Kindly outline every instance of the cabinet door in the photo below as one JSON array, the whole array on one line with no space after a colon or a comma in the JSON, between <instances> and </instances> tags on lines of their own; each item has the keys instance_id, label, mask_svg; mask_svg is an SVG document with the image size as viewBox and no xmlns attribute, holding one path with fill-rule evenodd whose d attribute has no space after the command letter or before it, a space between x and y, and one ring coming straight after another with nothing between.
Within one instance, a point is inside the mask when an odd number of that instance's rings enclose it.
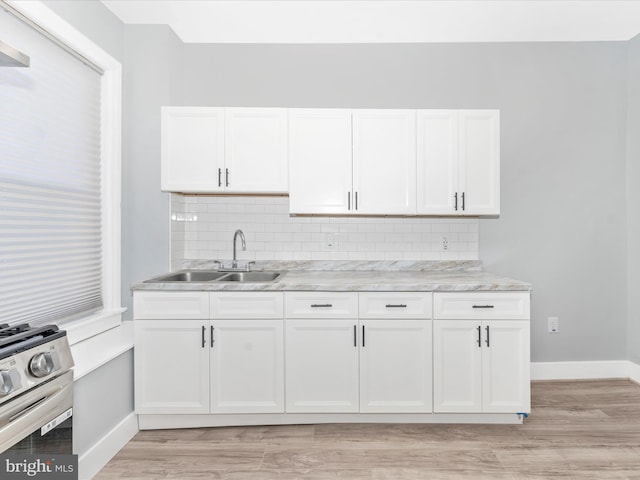
<instances>
[{"instance_id":1,"label":"cabinet door","mask_svg":"<svg viewBox=\"0 0 640 480\"><path fill-rule=\"evenodd\" d=\"M229 192L277 193L286 193L288 189L287 136L287 109L265 108L225 108L225 171L223 176L225 190Z\"/></svg>"},{"instance_id":2,"label":"cabinet door","mask_svg":"<svg viewBox=\"0 0 640 480\"><path fill-rule=\"evenodd\" d=\"M500 131L499 110L460 110L459 115L459 191L464 192L463 207L463 214L476 215L496 215L500 213Z\"/></svg>"},{"instance_id":3,"label":"cabinet door","mask_svg":"<svg viewBox=\"0 0 640 480\"><path fill-rule=\"evenodd\" d=\"M192 107L162 107L161 116L161 189L165 191L188 192L222 192L222 185L219 181L219 175L224 167L224 110L220 108Z\"/></svg>"},{"instance_id":4,"label":"cabinet door","mask_svg":"<svg viewBox=\"0 0 640 480\"><path fill-rule=\"evenodd\" d=\"M365 214L416 214L416 115L414 110L355 110L353 114L353 167L354 213Z\"/></svg>"},{"instance_id":5,"label":"cabinet door","mask_svg":"<svg viewBox=\"0 0 640 480\"><path fill-rule=\"evenodd\" d=\"M290 109L289 113L290 213L316 213L321 214L348 213L351 201L350 197L352 188L352 160L351 115L350 110L317 109Z\"/></svg>"},{"instance_id":6,"label":"cabinet door","mask_svg":"<svg viewBox=\"0 0 640 480\"><path fill-rule=\"evenodd\" d=\"M357 320L321 319L286 319L285 324L285 340L286 411L290 413L339 413L359 412L358 372L358 349L356 343Z\"/></svg>"},{"instance_id":7,"label":"cabinet door","mask_svg":"<svg viewBox=\"0 0 640 480\"><path fill-rule=\"evenodd\" d=\"M473 412L482 412L482 350L480 341L481 329L480 322L471 320L434 320L433 336L434 388L434 412L442 413Z\"/></svg>"},{"instance_id":8,"label":"cabinet door","mask_svg":"<svg viewBox=\"0 0 640 480\"><path fill-rule=\"evenodd\" d=\"M205 335L208 321L196 320L136 320L134 325L135 339L134 357L135 361L135 396L136 414L200 414L209 412L209 344Z\"/></svg>"},{"instance_id":9,"label":"cabinet door","mask_svg":"<svg viewBox=\"0 0 640 480\"><path fill-rule=\"evenodd\" d=\"M391 319L389 320L361 320L360 325L361 334L360 363L360 411L370 413L432 413L432 320L409 320Z\"/></svg>"},{"instance_id":10,"label":"cabinet door","mask_svg":"<svg viewBox=\"0 0 640 480\"><path fill-rule=\"evenodd\" d=\"M213 320L209 334L213 342L211 349L211 413L284 413L284 365L283 320Z\"/></svg>"},{"instance_id":11,"label":"cabinet door","mask_svg":"<svg viewBox=\"0 0 640 480\"><path fill-rule=\"evenodd\" d=\"M483 380L483 412L499 413L530 412L530 360L529 321L497 321L485 321L482 326L483 342L482 376Z\"/></svg>"},{"instance_id":12,"label":"cabinet door","mask_svg":"<svg viewBox=\"0 0 640 480\"><path fill-rule=\"evenodd\" d=\"M456 196L458 185L458 110L417 110L417 214L440 214L453 215L462 211L459 197L456 211Z\"/></svg>"}]
</instances>

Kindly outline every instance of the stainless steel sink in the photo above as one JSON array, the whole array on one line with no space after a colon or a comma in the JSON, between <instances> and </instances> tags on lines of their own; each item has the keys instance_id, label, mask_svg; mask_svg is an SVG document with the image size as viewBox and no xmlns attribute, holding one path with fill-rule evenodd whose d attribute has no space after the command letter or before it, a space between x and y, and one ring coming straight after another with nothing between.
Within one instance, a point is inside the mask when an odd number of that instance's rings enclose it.
<instances>
[{"instance_id":1,"label":"stainless steel sink","mask_svg":"<svg viewBox=\"0 0 640 480\"><path fill-rule=\"evenodd\" d=\"M279 272L234 272L230 273L219 279L220 282L241 282L245 283L252 282L271 282L277 279L282 274Z\"/></svg>"},{"instance_id":2,"label":"stainless steel sink","mask_svg":"<svg viewBox=\"0 0 640 480\"><path fill-rule=\"evenodd\" d=\"M200 271L197 270L193 271L188 271L176 272L171 274L165 275L148 280L144 283L179 282L207 282L219 279L227 274L223 272L213 271Z\"/></svg>"}]
</instances>

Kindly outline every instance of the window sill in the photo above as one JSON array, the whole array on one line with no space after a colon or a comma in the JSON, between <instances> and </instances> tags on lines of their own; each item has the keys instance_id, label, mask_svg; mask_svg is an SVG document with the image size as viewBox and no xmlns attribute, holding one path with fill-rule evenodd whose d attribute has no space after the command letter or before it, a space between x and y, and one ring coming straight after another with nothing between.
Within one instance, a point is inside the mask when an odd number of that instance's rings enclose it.
<instances>
[{"instance_id":1,"label":"window sill","mask_svg":"<svg viewBox=\"0 0 640 480\"><path fill-rule=\"evenodd\" d=\"M73 323L68 324L63 326L67 333L75 365L74 370L75 381L79 379L133 348L133 322L127 321L121 322L121 314L125 309L119 309L114 311L101 313Z\"/></svg>"},{"instance_id":2,"label":"window sill","mask_svg":"<svg viewBox=\"0 0 640 480\"><path fill-rule=\"evenodd\" d=\"M84 341L92 337L100 334L118 326L122 324L122 313L127 310L123 308L119 308L108 311L104 310L93 315L71 322L65 322L60 328L66 330L68 342L71 346Z\"/></svg>"}]
</instances>

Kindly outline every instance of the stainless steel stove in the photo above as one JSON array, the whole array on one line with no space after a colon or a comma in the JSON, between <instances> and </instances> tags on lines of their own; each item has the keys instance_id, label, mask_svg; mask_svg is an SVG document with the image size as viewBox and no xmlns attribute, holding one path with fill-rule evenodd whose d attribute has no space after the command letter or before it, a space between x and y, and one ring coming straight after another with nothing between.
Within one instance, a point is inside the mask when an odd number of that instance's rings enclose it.
<instances>
[{"instance_id":1,"label":"stainless steel stove","mask_svg":"<svg viewBox=\"0 0 640 480\"><path fill-rule=\"evenodd\" d=\"M34 454L47 453L70 454L72 449L71 421L73 400L73 360L65 332L54 325L32 327L27 324L13 325L1 324L0 329L0 453L30 453Z\"/></svg>"}]
</instances>

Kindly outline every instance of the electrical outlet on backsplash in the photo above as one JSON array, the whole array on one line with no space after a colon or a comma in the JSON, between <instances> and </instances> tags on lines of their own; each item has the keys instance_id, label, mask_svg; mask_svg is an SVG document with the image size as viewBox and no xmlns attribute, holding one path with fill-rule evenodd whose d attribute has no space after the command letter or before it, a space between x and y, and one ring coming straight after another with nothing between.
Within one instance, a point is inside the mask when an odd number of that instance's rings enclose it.
<instances>
[{"instance_id":1,"label":"electrical outlet on backsplash","mask_svg":"<svg viewBox=\"0 0 640 480\"><path fill-rule=\"evenodd\" d=\"M352 260L356 261L395 260L479 260L479 222L477 218L372 217L290 217L288 211L288 197L242 197L204 196L171 194L171 269L179 268L183 260L200 259L230 259L232 255L232 241L235 230L242 229L246 238L247 251L238 251L238 258L244 260ZM448 248L443 252L442 237L447 236Z\"/></svg>"}]
</instances>

